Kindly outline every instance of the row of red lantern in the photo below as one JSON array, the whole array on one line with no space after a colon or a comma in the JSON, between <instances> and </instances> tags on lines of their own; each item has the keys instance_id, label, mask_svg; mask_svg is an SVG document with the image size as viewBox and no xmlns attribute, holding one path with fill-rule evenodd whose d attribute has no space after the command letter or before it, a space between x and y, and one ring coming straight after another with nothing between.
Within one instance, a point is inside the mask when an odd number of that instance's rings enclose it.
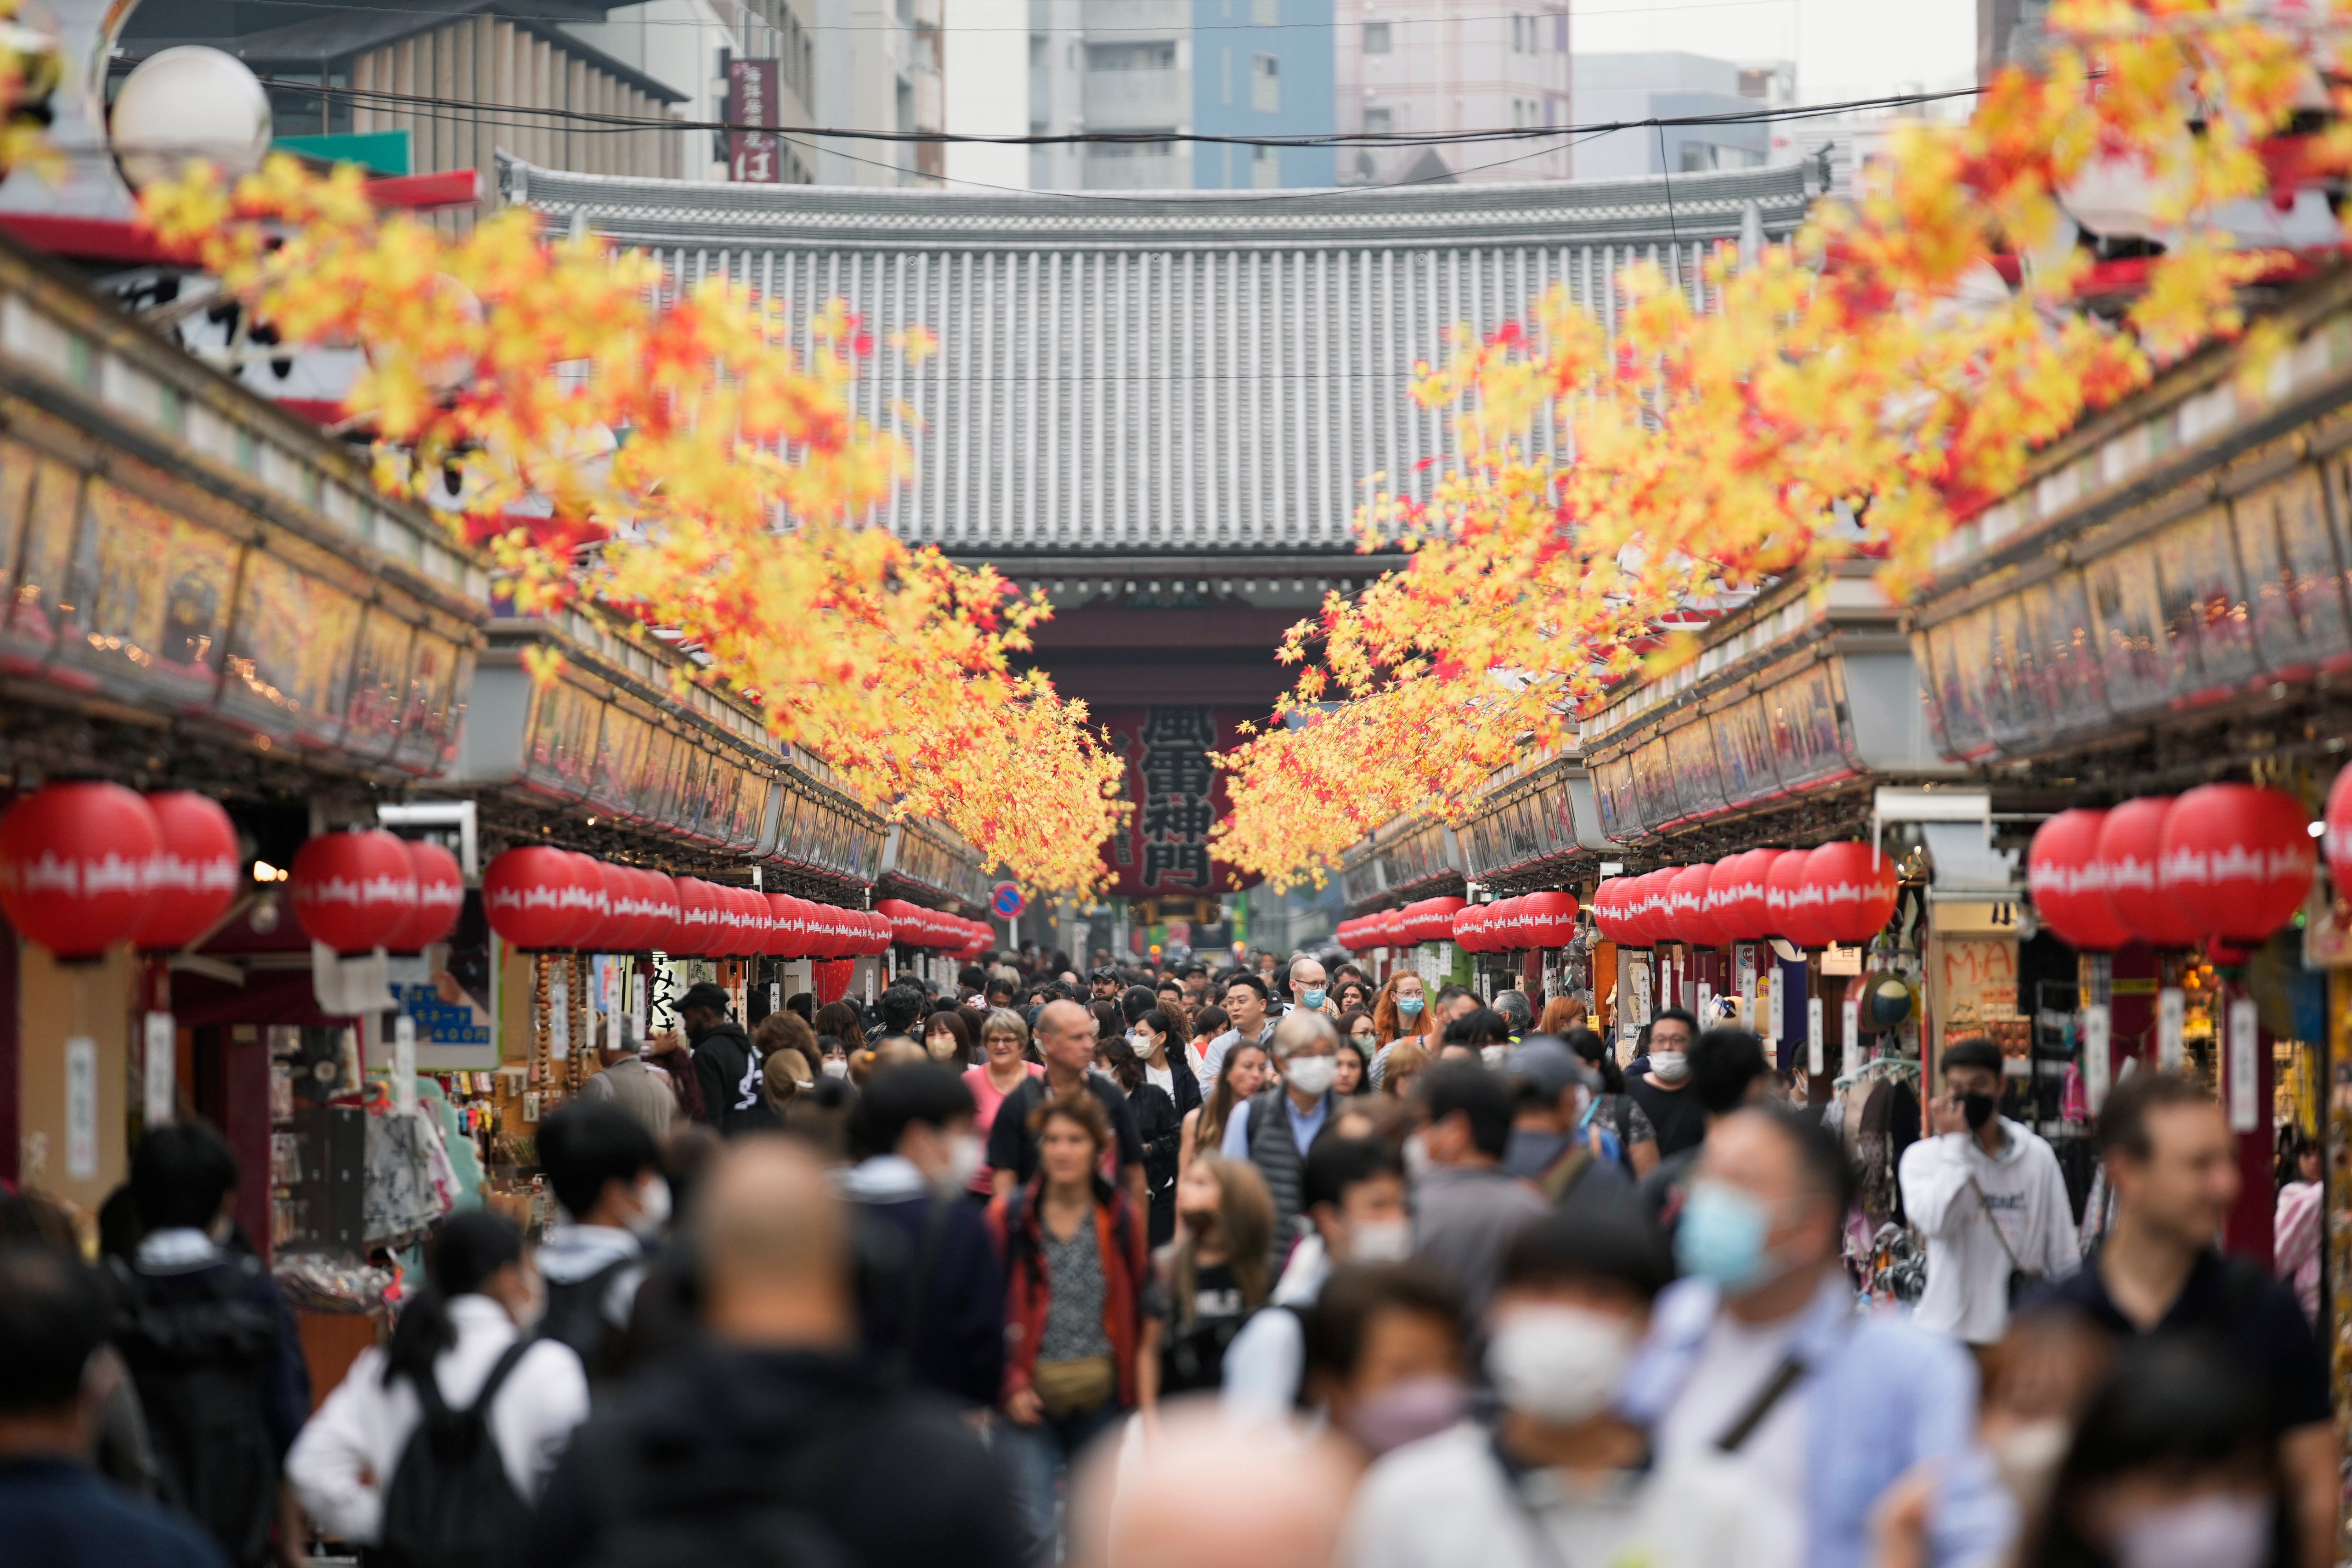
<instances>
[{"instance_id":1,"label":"row of red lantern","mask_svg":"<svg viewBox=\"0 0 2352 1568\"><path fill-rule=\"evenodd\" d=\"M194 792L175 791L142 795L115 784L80 781L48 784L16 800L0 818L0 910L23 937L67 960L90 960L121 942L157 952L178 949L204 935L226 912L236 895L242 863L234 826L219 803Z\"/></svg>"},{"instance_id":2,"label":"row of red lantern","mask_svg":"<svg viewBox=\"0 0 2352 1568\"><path fill-rule=\"evenodd\" d=\"M976 954L993 941L993 930L984 921L967 919L898 900L882 900L875 908L887 918L894 941L901 945Z\"/></svg>"},{"instance_id":3,"label":"row of red lantern","mask_svg":"<svg viewBox=\"0 0 2352 1568\"><path fill-rule=\"evenodd\" d=\"M1670 941L1706 947L1779 937L1801 947L1860 944L1874 938L1895 910L1900 881L1892 858L1862 843L1836 842L1810 850L1756 849L1710 864L1667 868L1601 883L1591 905L1601 934L1621 944L1640 947Z\"/></svg>"},{"instance_id":4,"label":"row of red lantern","mask_svg":"<svg viewBox=\"0 0 2352 1568\"><path fill-rule=\"evenodd\" d=\"M1573 894L1560 890L1548 890L1467 907L1454 915L1452 938L1467 952L1476 953L1562 947L1576 935L1580 905Z\"/></svg>"},{"instance_id":5,"label":"row of red lantern","mask_svg":"<svg viewBox=\"0 0 2352 1568\"><path fill-rule=\"evenodd\" d=\"M670 955L717 958L841 958L884 953L894 941L890 917L881 912L842 909L787 895L606 863L551 846L511 848L491 860L482 878L485 916L501 937L524 951L661 952Z\"/></svg>"},{"instance_id":6,"label":"row of red lantern","mask_svg":"<svg viewBox=\"0 0 2352 1568\"><path fill-rule=\"evenodd\" d=\"M1468 905L1463 898L1447 896L1423 900L1396 910L1387 910L1341 922L1334 937L1351 952L1381 947L1401 947L1451 938L1455 916Z\"/></svg>"},{"instance_id":7,"label":"row of red lantern","mask_svg":"<svg viewBox=\"0 0 2352 1568\"><path fill-rule=\"evenodd\" d=\"M2053 816L2037 830L2028 854L2028 886L2042 924L2073 947L2110 952L2137 939L2156 948L2182 949L2207 941L2235 947L2258 943L2290 921L2309 891L2316 859L2307 816L2295 797L2283 791L2232 783L2204 785L2179 795L2137 798L2108 810L2074 808ZM2328 858L2340 888L2352 880L2352 768L2339 774L2326 805Z\"/></svg>"}]
</instances>

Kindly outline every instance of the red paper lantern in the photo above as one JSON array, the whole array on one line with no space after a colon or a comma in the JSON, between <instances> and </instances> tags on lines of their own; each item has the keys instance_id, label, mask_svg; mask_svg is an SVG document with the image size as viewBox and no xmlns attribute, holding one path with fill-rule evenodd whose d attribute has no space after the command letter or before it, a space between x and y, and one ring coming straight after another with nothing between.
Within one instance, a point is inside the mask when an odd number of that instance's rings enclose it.
<instances>
[{"instance_id":1,"label":"red paper lantern","mask_svg":"<svg viewBox=\"0 0 2352 1568\"><path fill-rule=\"evenodd\" d=\"M1667 897L1676 940L1697 946L1713 945L1707 934L1715 928L1703 918L1703 908L1713 868L1705 862L1676 868L1667 879Z\"/></svg>"},{"instance_id":2,"label":"red paper lantern","mask_svg":"<svg viewBox=\"0 0 2352 1568\"><path fill-rule=\"evenodd\" d=\"M667 875L647 868L640 868L635 874L639 888L643 923L638 931L633 952L667 952L671 934L677 927L680 916L676 885Z\"/></svg>"},{"instance_id":3,"label":"red paper lantern","mask_svg":"<svg viewBox=\"0 0 2352 1568\"><path fill-rule=\"evenodd\" d=\"M2158 948L2184 949L2195 945L2200 931L2185 907L2158 885L2164 820L2175 802L2172 796L2150 796L2127 801L2108 811L2099 832L2098 855L2105 868L2107 900L2114 916L2137 937Z\"/></svg>"},{"instance_id":4,"label":"red paper lantern","mask_svg":"<svg viewBox=\"0 0 2352 1568\"><path fill-rule=\"evenodd\" d=\"M2339 897L2352 892L2352 765L2339 771L2331 786L2324 806L2325 835L2323 840L2326 858Z\"/></svg>"},{"instance_id":5,"label":"red paper lantern","mask_svg":"<svg viewBox=\"0 0 2352 1568\"><path fill-rule=\"evenodd\" d=\"M151 951L178 950L205 934L227 909L237 892L240 863L236 828L226 810L211 797L191 791L166 791L146 795L160 835L159 847L145 866L144 883L150 897L149 910L132 937L137 947Z\"/></svg>"},{"instance_id":6,"label":"red paper lantern","mask_svg":"<svg viewBox=\"0 0 2352 1568\"><path fill-rule=\"evenodd\" d=\"M2316 859L2306 815L2294 796L2280 790L2232 782L2195 787L2179 797L2163 821L2159 842L2158 888L2184 907L2203 933L2227 944L2244 946L2261 942L2293 919L2309 891Z\"/></svg>"},{"instance_id":7,"label":"red paper lantern","mask_svg":"<svg viewBox=\"0 0 2352 1568\"><path fill-rule=\"evenodd\" d=\"M1402 910L1392 909L1380 911L1369 918L1376 946L1393 949L1403 945L1402 924Z\"/></svg>"},{"instance_id":8,"label":"red paper lantern","mask_svg":"<svg viewBox=\"0 0 2352 1568\"><path fill-rule=\"evenodd\" d=\"M1811 851L1789 851L1775 858L1767 875L1768 934L1785 939L1801 949L1827 946L1832 941L1825 923L1824 889L1809 879Z\"/></svg>"},{"instance_id":9,"label":"red paper lantern","mask_svg":"<svg viewBox=\"0 0 2352 1568\"><path fill-rule=\"evenodd\" d=\"M65 960L93 959L141 930L152 911L146 870L163 844L154 809L136 793L113 784L85 781L48 784L16 801L0 818L0 910L22 936Z\"/></svg>"},{"instance_id":10,"label":"red paper lantern","mask_svg":"<svg viewBox=\"0 0 2352 1568\"><path fill-rule=\"evenodd\" d=\"M578 912L578 928L571 944L575 951L590 952L605 951L598 946L611 918L608 889L604 872L604 863L583 852L566 851L574 869L574 879L562 896Z\"/></svg>"},{"instance_id":11,"label":"red paper lantern","mask_svg":"<svg viewBox=\"0 0 2352 1568\"><path fill-rule=\"evenodd\" d=\"M1843 945L1859 945L1869 942L1881 931L1898 906L1900 879L1893 858L1865 844L1841 840L1815 848L1807 858L1805 875L1808 885L1819 889L1822 902L1818 925L1830 940Z\"/></svg>"},{"instance_id":12,"label":"red paper lantern","mask_svg":"<svg viewBox=\"0 0 2352 1568\"><path fill-rule=\"evenodd\" d=\"M1452 940L1465 952L1475 953L1484 951L1480 929L1486 918L1486 911L1491 906L1470 904L1453 917L1451 931Z\"/></svg>"},{"instance_id":13,"label":"red paper lantern","mask_svg":"<svg viewBox=\"0 0 2352 1568\"><path fill-rule=\"evenodd\" d=\"M1735 889L1731 881L1727 858L1707 866L1708 878L1701 897L1696 921L1703 946L1721 946L1736 941L1733 921Z\"/></svg>"},{"instance_id":14,"label":"red paper lantern","mask_svg":"<svg viewBox=\"0 0 2352 1568\"><path fill-rule=\"evenodd\" d=\"M1718 866L1718 878L1726 883L1721 903L1725 911L1723 922L1731 941L1755 942L1772 935L1769 898L1769 878L1771 868L1786 851L1775 848L1759 848L1729 858Z\"/></svg>"},{"instance_id":15,"label":"red paper lantern","mask_svg":"<svg viewBox=\"0 0 2352 1568\"><path fill-rule=\"evenodd\" d=\"M1622 918L1619 911L1622 904L1622 879L1609 879L1596 885L1591 905L1596 930L1603 939L1613 942L1619 940L1622 928Z\"/></svg>"},{"instance_id":16,"label":"red paper lantern","mask_svg":"<svg viewBox=\"0 0 2352 1568\"><path fill-rule=\"evenodd\" d=\"M815 960L829 960L840 956L839 941L832 921L833 910L830 906L812 900L807 903L804 942L806 954Z\"/></svg>"},{"instance_id":17,"label":"red paper lantern","mask_svg":"<svg viewBox=\"0 0 2352 1568\"><path fill-rule=\"evenodd\" d=\"M719 922L715 887L695 877L672 877L678 913L669 931L669 945L665 951L671 956L705 957L715 956Z\"/></svg>"},{"instance_id":18,"label":"red paper lantern","mask_svg":"<svg viewBox=\"0 0 2352 1568\"><path fill-rule=\"evenodd\" d=\"M1627 944L1638 948L1653 947L1658 939L1656 923L1657 909L1653 894L1657 873L1648 871L1626 879L1622 896L1622 921L1626 931L1623 940Z\"/></svg>"},{"instance_id":19,"label":"red paper lantern","mask_svg":"<svg viewBox=\"0 0 2352 1568\"><path fill-rule=\"evenodd\" d=\"M343 954L369 952L398 938L415 913L417 892L414 866L403 840L381 829L319 835L306 841L298 851L289 872L291 901L298 926L312 940Z\"/></svg>"},{"instance_id":20,"label":"red paper lantern","mask_svg":"<svg viewBox=\"0 0 2352 1568\"><path fill-rule=\"evenodd\" d=\"M1620 946L1635 947L1643 945L1638 908L1640 896L1639 877L1620 876L1603 884L1601 890L1606 894L1610 938Z\"/></svg>"},{"instance_id":21,"label":"red paper lantern","mask_svg":"<svg viewBox=\"0 0 2352 1568\"><path fill-rule=\"evenodd\" d=\"M889 921L894 941L912 944L919 911L915 906L902 900L886 898L875 906L876 910L887 917Z\"/></svg>"},{"instance_id":22,"label":"red paper lantern","mask_svg":"<svg viewBox=\"0 0 2352 1568\"><path fill-rule=\"evenodd\" d=\"M463 874L457 858L441 846L417 840L404 840L416 886L416 899L411 918L387 946L392 952L418 952L446 938L462 912L465 895Z\"/></svg>"},{"instance_id":23,"label":"red paper lantern","mask_svg":"<svg viewBox=\"0 0 2352 1568\"><path fill-rule=\"evenodd\" d=\"M1563 889L1550 889L1526 895L1524 907L1529 918L1534 947L1548 949L1562 947L1574 939L1579 904L1573 894Z\"/></svg>"},{"instance_id":24,"label":"red paper lantern","mask_svg":"<svg viewBox=\"0 0 2352 1568\"><path fill-rule=\"evenodd\" d=\"M586 931L591 911L577 885L580 870L571 854L544 845L510 848L492 859L482 874L484 917L501 939L524 951L567 950Z\"/></svg>"},{"instance_id":25,"label":"red paper lantern","mask_svg":"<svg viewBox=\"0 0 2352 1568\"><path fill-rule=\"evenodd\" d=\"M955 916L943 914L941 918L941 948L971 949L976 942L984 943L988 933L983 930L975 934L970 928L971 923ZM890 931L887 917L871 910L860 912L859 918L866 931L863 952L869 955L878 955L887 952L890 943Z\"/></svg>"},{"instance_id":26,"label":"red paper lantern","mask_svg":"<svg viewBox=\"0 0 2352 1568\"><path fill-rule=\"evenodd\" d=\"M2071 946L2086 951L2111 952L2130 942L2133 932L2115 913L2108 898L2108 868L2099 851L2100 836L2108 812L2074 807L2053 816L2037 829L2028 853L2028 886L2042 923Z\"/></svg>"}]
</instances>

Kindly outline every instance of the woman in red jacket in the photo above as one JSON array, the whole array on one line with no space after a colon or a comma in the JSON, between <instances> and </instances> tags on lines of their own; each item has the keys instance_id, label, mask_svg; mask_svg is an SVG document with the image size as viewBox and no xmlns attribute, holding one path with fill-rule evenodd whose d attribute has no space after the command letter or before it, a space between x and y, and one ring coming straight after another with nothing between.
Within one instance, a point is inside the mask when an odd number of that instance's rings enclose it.
<instances>
[{"instance_id":1,"label":"woman in red jacket","mask_svg":"<svg viewBox=\"0 0 2352 1568\"><path fill-rule=\"evenodd\" d=\"M1097 1174L1114 1138L1107 1115L1095 1097L1084 1092L1048 1100L1032 1114L1040 1165L1031 1182L993 1201L989 1220L1006 1260L1007 1287L1003 1451L1040 1557L1050 1562L1057 1477L1085 1447L1136 1405L1141 1294L1147 1279L1146 1226L1120 1189Z\"/></svg>"}]
</instances>

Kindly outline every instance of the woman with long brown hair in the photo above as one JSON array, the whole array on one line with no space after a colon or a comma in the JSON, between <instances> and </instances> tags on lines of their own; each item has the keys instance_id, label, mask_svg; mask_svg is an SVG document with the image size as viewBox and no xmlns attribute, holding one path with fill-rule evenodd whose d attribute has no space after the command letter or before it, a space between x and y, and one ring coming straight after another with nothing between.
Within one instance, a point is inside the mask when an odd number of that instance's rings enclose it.
<instances>
[{"instance_id":1,"label":"woman with long brown hair","mask_svg":"<svg viewBox=\"0 0 2352 1568\"><path fill-rule=\"evenodd\" d=\"M1241 1042L1227 1049L1214 1085L1202 1105L1185 1114L1178 1168L1179 1180L1199 1154L1216 1151L1221 1146L1226 1123L1234 1107L1252 1099L1265 1084L1269 1057L1265 1047L1254 1042Z\"/></svg>"},{"instance_id":2,"label":"woman with long brown hair","mask_svg":"<svg viewBox=\"0 0 2352 1568\"><path fill-rule=\"evenodd\" d=\"M1271 1292L1275 1213L1270 1192L1255 1165L1204 1153L1193 1162L1178 1183L1177 1209L1180 1224L1176 1238L1154 1256L1159 1312L1144 1323L1140 1408L1153 1410L1160 1395L1221 1388L1223 1352L1250 1314L1265 1304Z\"/></svg>"},{"instance_id":3,"label":"woman with long brown hair","mask_svg":"<svg viewBox=\"0 0 2352 1568\"><path fill-rule=\"evenodd\" d=\"M813 1021L814 1033L820 1037L830 1035L839 1039L852 1058L867 1048L858 1008L845 1001L835 1001L818 1009Z\"/></svg>"},{"instance_id":4,"label":"woman with long brown hair","mask_svg":"<svg viewBox=\"0 0 2352 1568\"><path fill-rule=\"evenodd\" d=\"M1417 973L1400 970L1382 986L1373 1010L1373 1020L1380 1047L1370 1064L1370 1081L1376 1085L1381 1081L1389 1054L1397 1046L1410 1040L1433 1058L1437 1052L1442 1031L1435 1008L1429 1006L1425 984Z\"/></svg>"},{"instance_id":5,"label":"woman with long brown hair","mask_svg":"<svg viewBox=\"0 0 2352 1568\"><path fill-rule=\"evenodd\" d=\"M1048 1099L1033 1112L1030 1126L1037 1145L1037 1172L1026 1184L1010 1189L990 1205L989 1225L1005 1263L1007 1351L1003 1387L1003 1451L1034 1540L1049 1550L1056 1522L1056 1481L1072 1458L1137 1405L1147 1263L1144 1217L1134 1211L1124 1187L1101 1179L1097 1167L1115 1142L1109 1117L1093 1094L1081 1090Z\"/></svg>"}]
</instances>

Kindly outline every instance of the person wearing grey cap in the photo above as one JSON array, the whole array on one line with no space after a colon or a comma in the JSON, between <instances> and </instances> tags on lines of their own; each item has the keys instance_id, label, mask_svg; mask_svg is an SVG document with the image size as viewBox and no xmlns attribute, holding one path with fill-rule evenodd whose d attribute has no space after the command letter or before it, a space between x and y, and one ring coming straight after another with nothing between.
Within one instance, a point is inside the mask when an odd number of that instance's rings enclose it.
<instances>
[{"instance_id":1,"label":"person wearing grey cap","mask_svg":"<svg viewBox=\"0 0 2352 1568\"><path fill-rule=\"evenodd\" d=\"M1580 1136L1599 1087L1598 1076L1564 1043L1553 1037L1538 1037L1515 1048L1504 1069L1513 1095L1513 1125L1499 1169L1506 1174L1534 1183L1555 1204L1591 1180L1597 1184L1622 1187L1629 1184L1621 1166L1596 1158L1587 1139Z\"/></svg>"}]
</instances>

